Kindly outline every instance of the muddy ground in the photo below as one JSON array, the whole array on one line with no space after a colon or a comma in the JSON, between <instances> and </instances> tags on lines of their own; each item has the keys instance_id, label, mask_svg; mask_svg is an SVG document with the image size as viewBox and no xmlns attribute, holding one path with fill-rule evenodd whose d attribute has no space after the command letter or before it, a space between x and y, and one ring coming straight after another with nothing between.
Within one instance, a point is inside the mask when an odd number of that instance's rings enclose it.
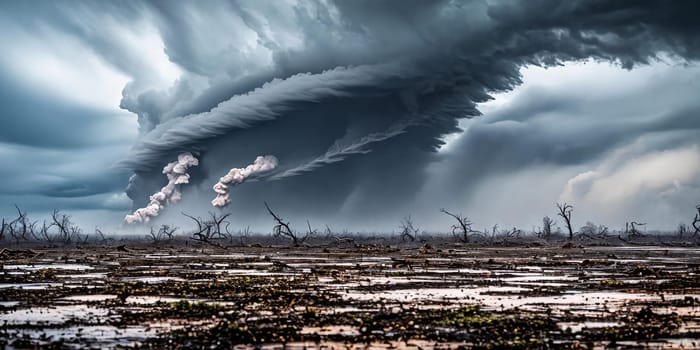
<instances>
[{"instance_id":1,"label":"muddy ground","mask_svg":"<svg viewBox=\"0 0 700 350\"><path fill-rule=\"evenodd\" d=\"M617 246L564 248L560 245L491 247L450 244L415 246L346 245L295 248L254 246L227 248L142 243L123 246L100 246L11 249L0 251L0 347L13 349L36 348L299 348L486 348L700 348L700 249L696 247Z\"/></svg>"}]
</instances>

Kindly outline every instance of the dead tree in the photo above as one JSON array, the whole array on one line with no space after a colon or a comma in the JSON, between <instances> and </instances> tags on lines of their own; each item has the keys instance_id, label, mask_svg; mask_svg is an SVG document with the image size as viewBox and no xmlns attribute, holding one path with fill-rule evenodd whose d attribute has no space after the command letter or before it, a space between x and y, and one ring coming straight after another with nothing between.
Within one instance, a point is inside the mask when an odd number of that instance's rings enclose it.
<instances>
[{"instance_id":1,"label":"dead tree","mask_svg":"<svg viewBox=\"0 0 700 350\"><path fill-rule=\"evenodd\" d=\"M573 209L572 205L565 203L563 205L559 203L556 203L557 209L558 207L558 211L557 215L563 218L565 221L569 234L569 240L572 240L573 238L574 233L572 228L571 219Z\"/></svg>"},{"instance_id":2,"label":"dead tree","mask_svg":"<svg viewBox=\"0 0 700 350\"><path fill-rule=\"evenodd\" d=\"M103 243L106 239L106 238L102 230L97 227L95 229L95 233L100 239Z\"/></svg>"},{"instance_id":3,"label":"dead tree","mask_svg":"<svg viewBox=\"0 0 700 350\"><path fill-rule=\"evenodd\" d=\"M489 231L488 229L484 229L483 233L482 237L483 235L484 240L490 244L494 243L498 234L498 224L494 224L491 229L490 237L488 233Z\"/></svg>"},{"instance_id":4,"label":"dead tree","mask_svg":"<svg viewBox=\"0 0 700 350\"><path fill-rule=\"evenodd\" d=\"M0 226L0 241L4 240L6 228L5 218L3 216L2 221L2 222Z\"/></svg>"},{"instance_id":5,"label":"dead tree","mask_svg":"<svg viewBox=\"0 0 700 350\"><path fill-rule=\"evenodd\" d=\"M219 247L223 247L218 243L214 241L217 239L223 239L231 236L228 230L229 222L225 220L230 214L219 216L215 213L209 212L210 219L203 219L200 217L195 217L182 212L181 214L193 220L197 224L197 228L189 239L196 241L213 245Z\"/></svg>"},{"instance_id":6,"label":"dead tree","mask_svg":"<svg viewBox=\"0 0 700 350\"><path fill-rule=\"evenodd\" d=\"M88 234L82 235L83 231L78 225L73 222L70 215L65 214L61 214L59 210L53 210L50 220L43 220L41 226L38 226L38 221L29 221L27 214L15 205L18 213L18 217L7 224L3 218L3 224L0 230L0 238L4 238L5 234L9 234L17 243L21 240L27 241L32 240L50 242L48 243L59 242L67 244L74 242L86 243L89 238Z\"/></svg>"},{"instance_id":7,"label":"dead tree","mask_svg":"<svg viewBox=\"0 0 700 350\"><path fill-rule=\"evenodd\" d=\"M637 226L643 226L647 224L633 221L630 222L626 222L625 234L626 233L628 238L638 237L642 236L641 232L638 230Z\"/></svg>"},{"instance_id":8,"label":"dead tree","mask_svg":"<svg viewBox=\"0 0 700 350\"><path fill-rule=\"evenodd\" d=\"M15 206L16 210L17 208L18 213L18 217L16 221L20 229L16 231L23 240L27 240L28 228L28 219L27 214L26 212L22 212L20 208L16 205Z\"/></svg>"},{"instance_id":9,"label":"dead tree","mask_svg":"<svg viewBox=\"0 0 700 350\"><path fill-rule=\"evenodd\" d=\"M96 227L95 230L95 235L100 238L99 239L102 243L114 241L115 239L110 237L106 237L105 235L99 227Z\"/></svg>"},{"instance_id":10,"label":"dead tree","mask_svg":"<svg viewBox=\"0 0 700 350\"><path fill-rule=\"evenodd\" d=\"M28 240L29 228L30 226L28 217L26 212L23 212L15 203L15 207L18 213L17 218L7 224L8 234L17 242L21 240Z\"/></svg>"},{"instance_id":11,"label":"dead tree","mask_svg":"<svg viewBox=\"0 0 700 350\"><path fill-rule=\"evenodd\" d=\"M692 224L695 231L694 233L694 237L699 236L700 234L700 206L699 204L696 208L697 212L695 215L694 219Z\"/></svg>"},{"instance_id":12,"label":"dead tree","mask_svg":"<svg viewBox=\"0 0 700 350\"><path fill-rule=\"evenodd\" d=\"M443 208L439 211L453 218L457 221L457 224L453 224L451 227L453 237L458 240L464 243L469 243L469 236L473 231L471 227L472 223L467 217L460 214L455 214L450 212Z\"/></svg>"},{"instance_id":13,"label":"dead tree","mask_svg":"<svg viewBox=\"0 0 700 350\"><path fill-rule=\"evenodd\" d=\"M595 239L605 239L608 235L608 227L601 225L597 225L594 223L589 221L584 226L580 228L578 236L582 238Z\"/></svg>"},{"instance_id":14,"label":"dead tree","mask_svg":"<svg viewBox=\"0 0 700 350\"><path fill-rule=\"evenodd\" d=\"M55 225L52 223L48 223L48 225L46 220L43 220L42 227L39 229L38 238L36 239L45 241L49 243L53 243L55 237L53 237L51 233L51 228Z\"/></svg>"},{"instance_id":15,"label":"dead tree","mask_svg":"<svg viewBox=\"0 0 700 350\"><path fill-rule=\"evenodd\" d=\"M419 229L415 228L410 215L405 217L401 223L399 227L401 231L400 236L403 242L407 240L412 242L415 241L419 232Z\"/></svg>"},{"instance_id":16,"label":"dead tree","mask_svg":"<svg viewBox=\"0 0 700 350\"><path fill-rule=\"evenodd\" d=\"M687 225L683 223L679 224L677 229L678 237L678 238L682 239L686 233L687 234L689 231L689 229Z\"/></svg>"},{"instance_id":17,"label":"dead tree","mask_svg":"<svg viewBox=\"0 0 700 350\"><path fill-rule=\"evenodd\" d=\"M212 244L211 239L211 232L212 228L210 223L208 223L200 217L195 217L182 212L181 214L189 218L195 222L198 228L192 233L190 239L196 241L209 244Z\"/></svg>"},{"instance_id":18,"label":"dead tree","mask_svg":"<svg viewBox=\"0 0 700 350\"><path fill-rule=\"evenodd\" d=\"M153 226L151 226L151 229L146 237L153 241L153 243L157 243L160 242L160 232L157 231L153 229Z\"/></svg>"},{"instance_id":19,"label":"dead tree","mask_svg":"<svg viewBox=\"0 0 700 350\"><path fill-rule=\"evenodd\" d=\"M146 237L157 244L158 243L165 240L169 241L173 241L175 231L179 228L169 225L164 224L159 227L157 231L154 230L154 227L151 227L149 235Z\"/></svg>"},{"instance_id":20,"label":"dead tree","mask_svg":"<svg viewBox=\"0 0 700 350\"><path fill-rule=\"evenodd\" d=\"M332 242L337 245L346 244L344 243L355 244L355 239L351 237L348 237L349 233L345 228L340 236L333 233L332 229L326 223L324 231L325 235L324 239Z\"/></svg>"},{"instance_id":21,"label":"dead tree","mask_svg":"<svg viewBox=\"0 0 700 350\"><path fill-rule=\"evenodd\" d=\"M542 225L541 231L537 232L537 236L546 240L550 240L551 236L553 230L554 220L547 216L546 216L542 218L543 227Z\"/></svg>"},{"instance_id":22,"label":"dead tree","mask_svg":"<svg viewBox=\"0 0 700 350\"><path fill-rule=\"evenodd\" d=\"M68 244L74 241L83 242L87 242L88 234L82 241L80 236L82 232L82 229L73 223L70 215L65 214L61 214L59 210L53 210L51 217L52 223L47 227L55 226L58 231L56 237L56 239L64 243L64 244ZM47 232L47 236L49 235Z\"/></svg>"},{"instance_id":23,"label":"dead tree","mask_svg":"<svg viewBox=\"0 0 700 350\"><path fill-rule=\"evenodd\" d=\"M51 217L52 222L50 226L56 226L58 230L57 235L59 239L65 243L70 243L70 232L68 226L70 225L69 218L65 215L61 215L58 210L53 210Z\"/></svg>"},{"instance_id":24,"label":"dead tree","mask_svg":"<svg viewBox=\"0 0 700 350\"><path fill-rule=\"evenodd\" d=\"M38 222L36 221L28 223L27 228L27 230L32 239L36 240L40 240L37 238L39 238L36 234L36 227Z\"/></svg>"},{"instance_id":25,"label":"dead tree","mask_svg":"<svg viewBox=\"0 0 700 350\"><path fill-rule=\"evenodd\" d=\"M212 225L212 238L228 238L231 234L228 229L231 223L225 219L232 214L228 213L221 216L217 216L216 213L209 212L210 217L210 221Z\"/></svg>"},{"instance_id":26,"label":"dead tree","mask_svg":"<svg viewBox=\"0 0 700 350\"><path fill-rule=\"evenodd\" d=\"M308 230L306 234L308 236L315 236L318 232L318 230L316 229L312 229L311 225L309 220L307 220L307 224Z\"/></svg>"},{"instance_id":27,"label":"dead tree","mask_svg":"<svg viewBox=\"0 0 700 350\"><path fill-rule=\"evenodd\" d=\"M505 230L501 232L501 234L503 238L502 243L504 244L512 240L519 240L522 232L521 230L516 228L517 227L514 227L510 230Z\"/></svg>"},{"instance_id":28,"label":"dead tree","mask_svg":"<svg viewBox=\"0 0 700 350\"><path fill-rule=\"evenodd\" d=\"M238 231L239 239L239 244L240 246L244 246L245 244L245 240L247 240L250 236L250 226L246 226L246 228ZM231 235L230 239L233 244L233 236Z\"/></svg>"},{"instance_id":29,"label":"dead tree","mask_svg":"<svg viewBox=\"0 0 700 350\"><path fill-rule=\"evenodd\" d=\"M298 246L303 243L308 239L315 235L316 231L312 231L309 223L309 232L302 237L299 236L296 231L291 228L289 222L285 222L282 218L272 211L268 204L264 202L266 208L268 212L273 218L277 224L273 228L273 237L280 237L285 238L291 240L294 246Z\"/></svg>"}]
</instances>

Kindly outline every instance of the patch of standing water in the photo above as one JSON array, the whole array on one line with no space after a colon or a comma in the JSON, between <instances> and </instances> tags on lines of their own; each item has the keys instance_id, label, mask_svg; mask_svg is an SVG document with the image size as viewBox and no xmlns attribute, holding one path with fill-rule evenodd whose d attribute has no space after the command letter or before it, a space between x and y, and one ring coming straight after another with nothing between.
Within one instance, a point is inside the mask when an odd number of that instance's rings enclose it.
<instances>
[{"instance_id":1,"label":"patch of standing water","mask_svg":"<svg viewBox=\"0 0 700 350\"><path fill-rule=\"evenodd\" d=\"M433 301L450 300L467 303L481 295L483 293L515 293L529 291L527 288L515 287L499 287L491 286L489 287L473 287L451 288L428 288L404 289L376 292L349 291L341 294L346 298L351 299L369 301L391 301L404 302Z\"/></svg>"},{"instance_id":2,"label":"patch of standing water","mask_svg":"<svg viewBox=\"0 0 700 350\"><path fill-rule=\"evenodd\" d=\"M315 334L324 336L333 335L348 336L346 337L355 336L360 336L361 334L357 328L350 325L338 325L334 326L314 327L304 327L300 332L300 334L308 335Z\"/></svg>"},{"instance_id":3,"label":"patch of standing water","mask_svg":"<svg viewBox=\"0 0 700 350\"><path fill-rule=\"evenodd\" d=\"M146 305L161 303L173 303L182 301L195 302L200 302L205 300L203 299L184 298L178 297L152 296L128 296L125 301L127 304Z\"/></svg>"},{"instance_id":4,"label":"patch of standing water","mask_svg":"<svg viewBox=\"0 0 700 350\"><path fill-rule=\"evenodd\" d=\"M54 277L61 279L103 279L107 278L107 273L87 273L83 274L63 274L57 275Z\"/></svg>"},{"instance_id":5,"label":"patch of standing water","mask_svg":"<svg viewBox=\"0 0 700 350\"><path fill-rule=\"evenodd\" d=\"M47 289L53 287L59 287L63 285L60 283L0 283L0 289L6 289L8 288L13 289L36 290Z\"/></svg>"},{"instance_id":6,"label":"patch of standing water","mask_svg":"<svg viewBox=\"0 0 700 350\"><path fill-rule=\"evenodd\" d=\"M606 328L617 327L621 326L621 323L617 322L608 322L590 321L587 322L560 322L556 324L561 328L559 329L565 330L570 329L572 332L577 333L584 329L602 328Z\"/></svg>"},{"instance_id":7,"label":"patch of standing water","mask_svg":"<svg viewBox=\"0 0 700 350\"><path fill-rule=\"evenodd\" d=\"M34 329L17 329L13 331L13 336L17 338L26 338L37 340L61 341L66 348L73 348L77 349L84 348L86 343L90 343L93 347L97 347L103 349L107 348L130 347L136 346L143 341L158 334L159 329L151 327L137 326L118 327L106 325L97 325L93 326L72 327L58 328L49 328L40 330Z\"/></svg>"},{"instance_id":8,"label":"patch of standing water","mask_svg":"<svg viewBox=\"0 0 700 350\"><path fill-rule=\"evenodd\" d=\"M14 310L0 315L0 323L5 322L10 325L21 325L25 324L36 325L59 325L72 320L80 320L83 322L95 322L93 323L104 322L110 318L110 313L108 309L81 305L68 305L66 306L36 307Z\"/></svg>"},{"instance_id":9,"label":"patch of standing water","mask_svg":"<svg viewBox=\"0 0 700 350\"><path fill-rule=\"evenodd\" d=\"M122 281L129 282L141 282L149 284L154 284L161 283L169 281L177 281L181 282L186 280L176 277L153 277L147 276L145 277L126 277L122 278Z\"/></svg>"},{"instance_id":10,"label":"patch of standing water","mask_svg":"<svg viewBox=\"0 0 700 350\"><path fill-rule=\"evenodd\" d=\"M24 265L18 264L16 265L4 265L2 270L17 270L34 271L46 269L65 270L83 271L88 270L92 270L95 268L89 265L79 264L42 264Z\"/></svg>"},{"instance_id":11,"label":"patch of standing water","mask_svg":"<svg viewBox=\"0 0 700 350\"><path fill-rule=\"evenodd\" d=\"M96 294L92 295L77 295L69 296L59 299L62 300L68 301L91 302L97 302L109 300L118 298L116 295L108 294Z\"/></svg>"}]
</instances>

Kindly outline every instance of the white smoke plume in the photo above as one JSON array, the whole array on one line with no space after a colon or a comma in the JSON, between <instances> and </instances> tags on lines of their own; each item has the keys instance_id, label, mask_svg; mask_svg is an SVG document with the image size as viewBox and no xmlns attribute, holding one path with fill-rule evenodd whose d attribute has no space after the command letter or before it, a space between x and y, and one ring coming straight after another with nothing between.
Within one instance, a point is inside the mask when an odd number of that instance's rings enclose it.
<instances>
[{"instance_id":1,"label":"white smoke plume","mask_svg":"<svg viewBox=\"0 0 700 350\"><path fill-rule=\"evenodd\" d=\"M152 218L158 216L160 212L166 205L178 202L181 198L180 185L189 183L189 175L187 171L189 167L196 166L200 163L190 152L180 153L177 161L171 162L164 167L162 173L166 175L168 179L168 184L160 189L162 190L150 196L149 204L146 207L137 209L133 214L126 215L124 222L128 224L147 222Z\"/></svg>"},{"instance_id":2,"label":"white smoke plume","mask_svg":"<svg viewBox=\"0 0 700 350\"><path fill-rule=\"evenodd\" d=\"M216 207L223 207L230 203L229 188L244 182L251 176L260 173L269 171L274 169L278 166L278 161L276 157L269 155L265 156L258 156L253 163L244 168L233 168L213 186L213 189L217 194L216 198L211 201L212 205Z\"/></svg>"}]
</instances>

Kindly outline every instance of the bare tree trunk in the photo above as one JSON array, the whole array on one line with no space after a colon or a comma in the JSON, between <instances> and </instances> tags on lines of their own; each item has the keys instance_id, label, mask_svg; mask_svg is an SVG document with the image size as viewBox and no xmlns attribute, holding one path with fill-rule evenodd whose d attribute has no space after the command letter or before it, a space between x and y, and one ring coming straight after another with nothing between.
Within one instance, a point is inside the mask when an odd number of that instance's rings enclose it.
<instances>
[{"instance_id":1,"label":"bare tree trunk","mask_svg":"<svg viewBox=\"0 0 700 350\"><path fill-rule=\"evenodd\" d=\"M566 203L562 204L557 203L556 205L558 209L559 212L556 214L561 217L565 220L565 221L569 234L569 240L573 240L573 230L571 222L571 219L573 208L572 206Z\"/></svg>"},{"instance_id":2,"label":"bare tree trunk","mask_svg":"<svg viewBox=\"0 0 700 350\"><path fill-rule=\"evenodd\" d=\"M554 220L547 216L545 216L544 218L543 216L543 221L542 236L547 240L551 239L552 228L554 221Z\"/></svg>"},{"instance_id":3,"label":"bare tree trunk","mask_svg":"<svg viewBox=\"0 0 700 350\"><path fill-rule=\"evenodd\" d=\"M695 229L694 236L696 236L700 235L700 206L699 204L696 208L698 212L695 216L692 224L694 229Z\"/></svg>"},{"instance_id":4,"label":"bare tree trunk","mask_svg":"<svg viewBox=\"0 0 700 350\"><path fill-rule=\"evenodd\" d=\"M407 239L412 242L416 240L417 235L419 231L417 228L415 228L410 215L404 219L401 224L399 228L401 229L401 239L405 241Z\"/></svg>"},{"instance_id":5,"label":"bare tree trunk","mask_svg":"<svg viewBox=\"0 0 700 350\"><path fill-rule=\"evenodd\" d=\"M2 218L2 222L0 228L0 241L4 240L4 238L6 227L5 218Z\"/></svg>"},{"instance_id":6,"label":"bare tree trunk","mask_svg":"<svg viewBox=\"0 0 700 350\"><path fill-rule=\"evenodd\" d=\"M284 220L272 211L268 204L264 202L265 207L267 208L268 212L273 218L277 223L273 228L273 235L279 237L285 237L291 239L294 246L298 246L306 237L300 239L297 235L291 228L289 225L289 222L284 222Z\"/></svg>"},{"instance_id":7,"label":"bare tree trunk","mask_svg":"<svg viewBox=\"0 0 700 350\"><path fill-rule=\"evenodd\" d=\"M626 228L628 228L626 233L628 234L628 238L641 236L641 232L637 229L637 226L643 226L647 224L645 223L644 223L632 221L633 222L626 223Z\"/></svg>"},{"instance_id":8,"label":"bare tree trunk","mask_svg":"<svg viewBox=\"0 0 700 350\"><path fill-rule=\"evenodd\" d=\"M457 214L451 213L444 209L439 210L445 214L455 219L459 223L451 226L453 236L458 239L464 243L469 243L469 234L474 231L471 228L471 221L469 221L467 217Z\"/></svg>"},{"instance_id":9,"label":"bare tree trunk","mask_svg":"<svg viewBox=\"0 0 700 350\"><path fill-rule=\"evenodd\" d=\"M215 223L214 221L208 221L204 220L200 217L195 217L182 212L181 214L193 220L197 225L197 231L193 232L190 238L192 240L212 245L220 248L224 248L216 242L212 241L213 235L213 231Z\"/></svg>"}]
</instances>

